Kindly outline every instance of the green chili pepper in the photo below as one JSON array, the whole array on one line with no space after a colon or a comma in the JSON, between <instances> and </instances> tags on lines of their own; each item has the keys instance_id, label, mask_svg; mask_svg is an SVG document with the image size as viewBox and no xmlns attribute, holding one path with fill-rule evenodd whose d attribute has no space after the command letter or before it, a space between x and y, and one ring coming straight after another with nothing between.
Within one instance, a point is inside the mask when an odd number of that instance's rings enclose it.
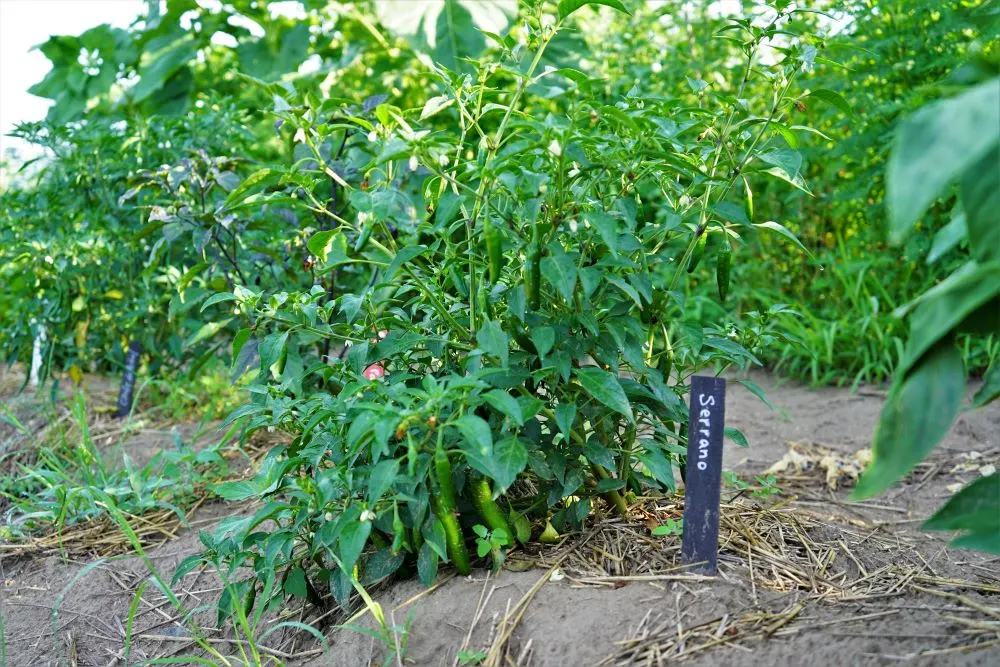
<instances>
[{"instance_id":1,"label":"green chili pepper","mask_svg":"<svg viewBox=\"0 0 1000 667\"><path fill-rule=\"evenodd\" d=\"M674 358L674 354L672 350L668 350L667 352L661 355L659 363L659 369L663 377L664 382L668 381L672 369Z\"/></svg>"},{"instance_id":2,"label":"green chili pepper","mask_svg":"<svg viewBox=\"0 0 1000 667\"><path fill-rule=\"evenodd\" d=\"M362 228L354 246L354 252L359 253L364 249L370 239L371 238L374 226L374 221L368 221Z\"/></svg>"},{"instance_id":3,"label":"green chili pepper","mask_svg":"<svg viewBox=\"0 0 1000 667\"><path fill-rule=\"evenodd\" d=\"M490 282L495 284L499 279L503 263L502 250L502 237L500 233L489 218L484 219L483 228L487 250Z\"/></svg>"},{"instance_id":4,"label":"green chili pepper","mask_svg":"<svg viewBox=\"0 0 1000 667\"><path fill-rule=\"evenodd\" d=\"M256 594L256 582L252 579L246 592L244 600L244 614L248 616L251 614L255 602Z\"/></svg>"},{"instance_id":5,"label":"green chili pepper","mask_svg":"<svg viewBox=\"0 0 1000 667\"><path fill-rule=\"evenodd\" d=\"M430 498L431 509L444 528L446 543L446 547L449 558L460 575L468 575L471 571L469 557L459 523L454 513L443 506L442 499L431 493Z\"/></svg>"},{"instance_id":6,"label":"green chili pepper","mask_svg":"<svg viewBox=\"0 0 1000 667\"><path fill-rule=\"evenodd\" d=\"M456 499L451 465L447 454L439 442L434 458L434 463L439 492L430 496L432 510L444 527L448 555L460 574L467 575L471 570L469 558L461 528L456 517Z\"/></svg>"},{"instance_id":7,"label":"green chili pepper","mask_svg":"<svg viewBox=\"0 0 1000 667\"><path fill-rule=\"evenodd\" d=\"M687 270L688 273L692 273L699 263L704 254L707 243L707 232L705 229L701 229L698 236L692 253L689 259Z\"/></svg>"},{"instance_id":8,"label":"green chili pepper","mask_svg":"<svg viewBox=\"0 0 1000 667\"><path fill-rule=\"evenodd\" d=\"M493 319L493 309L489 299L490 291L488 285L485 281L482 281L479 286L478 295L477 293L478 308L483 317L489 319Z\"/></svg>"},{"instance_id":9,"label":"green chili pepper","mask_svg":"<svg viewBox=\"0 0 1000 667\"><path fill-rule=\"evenodd\" d=\"M533 236L528 246L524 268L524 281L528 307L532 310L537 310L540 305L540 283L541 277L540 272L541 250L537 224Z\"/></svg>"},{"instance_id":10,"label":"green chili pepper","mask_svg":"<svg viewBox=\"0 0 1000 667\"><path fill-rule=\"evenodd\" d=\"M728 236L720 249L717 260L716 274L718 289L720 300L724 303L727 295L730 283L730 272L732 251Z\"/></svg>"},{"instance_id":11,"label":"green chili pepper","mask_svg":"<svg viewBox=\"0 0 1000 667\"><path fill-rule=\"evenodd\" d=\"M454 512L457 505L457 502L451 466L449 458L440 442L434 454L434 462L436 475L441 498L447 508Z\"/></svg>"},{"instance_id":12,"label":"green chili pepper","mask_svg":"<svg viewBox=\"0 0 1000 667\"><path fill-rule=\"evenodd\" d=\"M744 175L742 178L745 193L744 206L745 213L748 219L752 221L754 216L754 209L753 194L748 181Z\"/></svg>"},{"instance_id":13,"label":"green chili pepper","mask_svg":"<svg viewBox=\"0 0 1000 667\"><path fill-rule=\"evenodd\" d=\"M502 530L506 533L508 537L513 535L505 516L493 499L491 489L486 478L482 477L470 484L470 492L472 503L488 527L493 531Z\"/></svg>"},{"instance_id":14,"label":"green chili pepper","mask_svg":"<svg viewBox=\"0 0 1000 667\"><path fill-rule=\"evenodd\" d=\"M393 541L391 549L392 553L398 553L399 551L408 547L407 531L399 513L398 504L394 500L393 507Z\"/></svg>"}]
</instances>

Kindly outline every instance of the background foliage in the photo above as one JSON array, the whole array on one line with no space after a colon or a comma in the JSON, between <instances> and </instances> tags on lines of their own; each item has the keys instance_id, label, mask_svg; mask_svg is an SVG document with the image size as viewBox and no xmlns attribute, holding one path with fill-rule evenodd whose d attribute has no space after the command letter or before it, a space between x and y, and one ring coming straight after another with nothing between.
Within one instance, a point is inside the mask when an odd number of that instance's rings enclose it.
<instances>
[{"instance_id":1,"label":"background foliage","mask_svg":"<svg viewBox=\"0 0 1000 667\"><path fill-rule=\"evenodd\" d=\"M269 591L314 599L326 587L344 604L353 589L403 570L431 582L441 559L467 570L471 535L496 566L512 543L577 527L600 503L622 513L629 495L645 488L672 489L685 466L687 377L766 363L815 383L897 380L889 410L933 400L922 377L938 369L893 311L926 290L990 268L992 235L981 226L993 189L958 175L973 164L954 166L962 207L944 179L905 221L918 232L906 237L886 232L886 165L899 117L983 81L996 61L996 12L985 2L742 2L737 16L724 15L714 3L583 1L508 3L299 2L281 12L264 2L168 0L125 31L101 26L75 37L54 37L41 46L54 68L32 91L56 101L46 122L21 126L17 132L48 150L1 195L0 348L7 360L27 362L43 326L48 370L115 369L129 340L143 341L148 372L195 374L221 356L249 386L248 402L228 418L248 434L259 429L285 430L293 440L269 453L256 479L220 486L221 497L265 499L258 514L226 521L178 574L207 560L233 573L252 568L222 606L250 599L262 580ZM964 370L981 374L998 355L997 324L985 309L981 327L959 327L946 356L951 406ZM913 463L903 456L894 464L884 425L867 491L876 492ZM976 159L994 158L987 135Z\"/></svg>"}]
</instances>

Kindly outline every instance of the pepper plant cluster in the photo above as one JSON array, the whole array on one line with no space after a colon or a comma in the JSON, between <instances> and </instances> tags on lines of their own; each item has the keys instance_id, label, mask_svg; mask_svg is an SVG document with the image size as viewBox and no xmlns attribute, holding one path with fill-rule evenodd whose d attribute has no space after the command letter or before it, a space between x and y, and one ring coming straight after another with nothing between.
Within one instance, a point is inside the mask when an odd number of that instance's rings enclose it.
<instances>
[{"instance_id":1,"label":"pepper plant cluster","mask_svg":"<svg viewBox=\"0 0 1000 667\"><path fill-rule=\"evenodd\" d=\"M592 512L628 513L628 498L649 489L671 491L685 468L687 379L696 371L717 373L758 363L760 347L782 338L774 317L784 307L738 316L725 307L730 267L746 239L761 233L795 236L752 204L753 179L772 179L804 190L798 154L786 145L782 120L803 93L794 82L816 57L818 41L783 30L797 12L781 3L760 18L730 21L719 36L737 42L742 55L731 80L693 81L689 100L646 95L640 81L621 94L599 77L566 63L566 45L579 43L574 24L587 4L626 10L619 2L528 3L505 34L484 33L493 43L483 54L443 64L417 55L435 82L419 104L407 109L380 97L356 100L325 99L314 90L254 81L274 101L275 126L296 144L294 163L265 165L229 192L226 206L296 202L317 221L304 249L317 283L304 291L262 291L246 285L211 297L204 305L233 302L247 319L232 344L236 372L255 371L251 401L228 419L246 434L263 429L284 430L291 440L271 450L254 480L223 484L218 493L229 500L256 498L264 502L253 515L226 520L206 542L209 551L184 563L177 576L207 559L233 572L247 565L256 575L241 582L245 591L278 572L284 593L319 600L328 589L345 606L354 590L400 571L414 571L429 586L443 561L469 573L468 541L490 533L494 561L510 543L578 529ZM693 297L686 282L714 280L718 297ZM721 315L706 324L692 315L708 298ZM778 57L764 63L760 47L774 40ZM745 446L743 434L730 429L728 436Z\"/></svg>"}]
</instances>

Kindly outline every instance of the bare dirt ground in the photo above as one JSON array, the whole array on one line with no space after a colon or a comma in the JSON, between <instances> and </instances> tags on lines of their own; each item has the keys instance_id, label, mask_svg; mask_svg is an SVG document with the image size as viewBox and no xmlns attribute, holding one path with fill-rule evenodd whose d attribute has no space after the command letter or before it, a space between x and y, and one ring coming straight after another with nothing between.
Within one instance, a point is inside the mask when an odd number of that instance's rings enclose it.
<instances>
[{"instance_id":1,"label":"bare dirt ground","mask_svg":"<svg viewBox=\"0 0 1000 667\"><path fill-rule=\"evenodd\" d=\"M760 499L731 487L724 491L719 578L705 579L685 573L678 563L679 537L651 537L650 527L682 513L681 498L640 499L627 522L597 516L584 532L552 547L526 549L512 555L498 576L479 569L468 579L443 574L429 592L413 581L395 583L375 592L392 625L409 627L390 640L405 647L403 665L454 665L461 650L487 664L544 667L587 665L655 665L676 660L695 665L887 665L903 661L923 665L1000 665L1000 559L945 547L948 537L919 531L920 524L958 483L967 482L1000 459L1000 404L962 415L939 450L904 482L877 499L861 504L847 502L848 488L830 489L819 461L835 461L842 484L849 486L851 456L869 444L883 398L878 390L809 389L762 374L752 376L784 413L772 412L741 386L731 382L727 397L727 423L744 430L752 446L746 450L727 442L726 466L752 480L793 451L814 467L775 472L782 494ZM89 558L23 554L15 549L0 549L0 610L4 623L7 665L122 665L129 607L149 567L138 557L118 557L94 566ZM385 644L357 631L328 627L344 619L291 609L268 623L301 619L324 628L330 647L326 652L308 635L277 632L264 641L276 662L313 667L354 667L397 662ZM167 654L197 656L179 616L151 586L139 603L130 663ZM201 550L196 531L247 508L215 504L202 507L191 519L192 528L147 551L150 561L167 579L181 558ZM186 576L175 589L189 609L213 604L220 590L218 580L208 572ZM223 654L239 656L231 632L218 632L211 641ZM149 436L123 448L151 449ZM359 627L375 628L368 615L355 621Z\"/></svg>"}]
</instances>

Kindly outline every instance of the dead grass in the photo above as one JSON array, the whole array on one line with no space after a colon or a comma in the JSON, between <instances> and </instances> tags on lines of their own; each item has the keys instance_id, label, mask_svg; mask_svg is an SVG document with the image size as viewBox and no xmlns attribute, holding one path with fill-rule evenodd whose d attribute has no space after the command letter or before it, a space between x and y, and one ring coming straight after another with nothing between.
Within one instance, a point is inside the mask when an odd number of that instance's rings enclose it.
<instances>
[{"instance_id":1,"label":"dead grass","mask_svg":"<svg viewBox=\"0 0 1000 667\"><path fill-rule=\"evenodd\" d=\"M54 555L84 559L108 558L131 553L133 548L130 538L122 531L109 514L60 526L52 525L49 531L0 543L0 560L7 558L38 558ZM122 512L143 548L157 547L177 538L179 532L191 526L191 519L200 508L215 497L210 486L198 485L195 489L195 496L182 514L169 509L158 509L141 514ZM249 461L238 474L243 478L250 477L259 461L283 434L269 434L263 431L250 438L243 448L225 450L224 456L229 459L247 457Z\"/></svg>"},{"instance_id":2,"label":"dead grass","mask_svg":"<svg viewBox=\"0 0 1000 667\"><path fill-rule=\"evenodd\" d=\"M744 586L751 592L746 604L713 619L688 622L679 606L672 613L648 614L619 642L617 652L603 660L600 665L653 665L682 660L719 646L748 647L753 641L837 626L848 632L864 628L864 622L901 613L890 605L894 599L912 595L948 600L946 618L962 628L950 641L904 657L930 657L1000 646L1000 609L973 598L1000 594L1000 573L982 573L968 580L940 576L912 540L861 520L823 517L785 502L769 506L752 499L741 498L721 506L719 580ZM524 647L514 647L510 639L535 595L550 580L563 577L574 585L615 588L641 581L666 591L713 579L688 573L680 560L680 537L661 538L650 535L650 527L683 515L682 497L642 498L630 510L629 520L603 519L582 536L544 550L534 563L546 569L537 582L500 620L484 664L490 667L531 664Z\"/></svg>"}]
</instances>

